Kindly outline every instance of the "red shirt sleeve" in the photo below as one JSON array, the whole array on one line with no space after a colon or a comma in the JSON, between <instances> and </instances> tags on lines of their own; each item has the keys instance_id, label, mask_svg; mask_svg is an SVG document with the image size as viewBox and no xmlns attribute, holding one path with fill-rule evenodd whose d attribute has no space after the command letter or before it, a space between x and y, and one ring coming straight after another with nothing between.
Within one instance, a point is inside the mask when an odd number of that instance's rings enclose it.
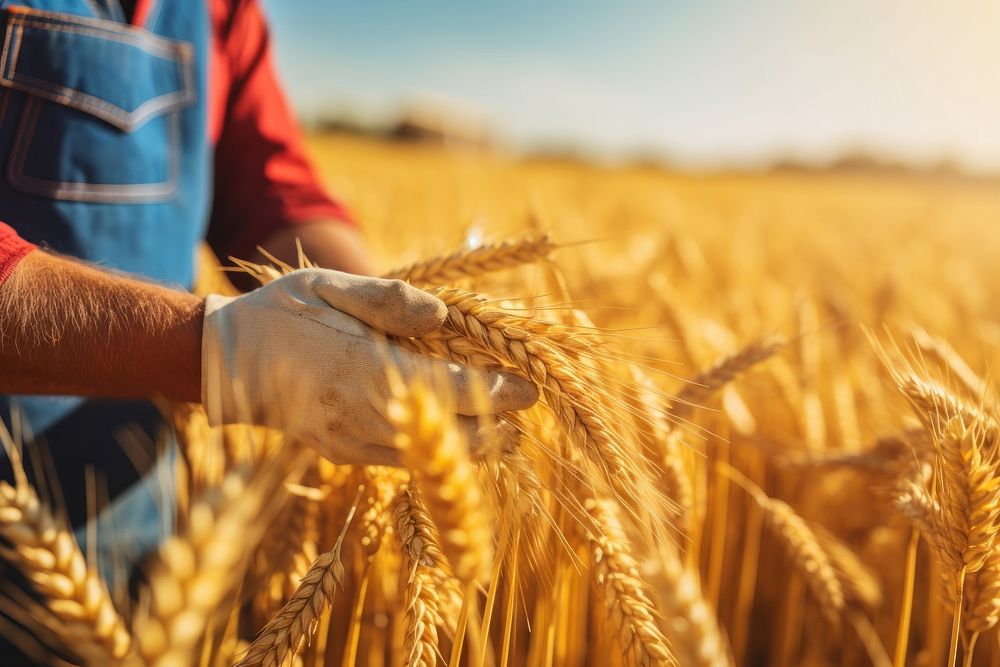
<instances>
[{"instance_id":1,"label":"red shirt sleeve","mask_svg":"<svg viewBox=\"0 0 1000 667\"><path fill-rule=\"evenodd\" d=\"M315 220L333 220L354 224L346 209L324 191L307 156L302 134L279 83L273 64L271 45L265 19L257 0L210 0L216 37L209 72L209 136L216 139L213 210L207 239L219 256L250 257L255 246L283 228Z\"/></svg>"},{"instance_id":2,"label":"red shirt sleeve","mask_svg":"<svg viewBox=\"0 0 1000 667\"><path fill-rule=\"evenodd\" d=\"M0 222L0 284L5 281L22 258L36 248L35 244L30 243L19 237L13 228Z\"/></svg>"}]
</instances>

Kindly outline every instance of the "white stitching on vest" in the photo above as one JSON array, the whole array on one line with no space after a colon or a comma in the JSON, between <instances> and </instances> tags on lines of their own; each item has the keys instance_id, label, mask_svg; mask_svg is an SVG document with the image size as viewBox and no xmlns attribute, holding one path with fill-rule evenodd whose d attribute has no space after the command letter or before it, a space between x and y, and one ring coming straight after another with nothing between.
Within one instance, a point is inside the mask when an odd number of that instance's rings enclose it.
<instances>
[{"instance_id":1,"label":"white stitching on vest","mask_svg":"<svg viewBox=\"0 0 1000 667\"><path fill-rule=\"evenodd\" d=\"M100 98L66 86L60 86L17 72L16 67L22 41L22 34L25 27L33 27L44 30L57 30L101 38L117 39L113 36L71 26L57 26L13 17L9 24L3 53L0 59L0 85L39 95L43 91L48 93L41 96L95 115L127 131L133 130L153 115L174 105L180 106L191 103L194 98L190 69L190 49L186 43L178 42L176 52L177 57L165 58L174 62L181 69L182 89L161 95L148 100L131 112ZM7 74L8 47L10 50L10 75ZM155 55L141 44L135 43L137 47ZM133 44L132 40L117 40L129 44Z\"/></svg>"},{"instance_id":2,"label":"white stitching on vest","mask_svg":"<svg viewBox=\"0 0 1000 667\"><path fill-rule=\"evenodd\" d=\"M180 124L179 112L167 115L169 139L168 144L168 176L165 182L150 184L97 184L51 181L31 176L23 172L43 101L37 98L28 96L14 142L14 146L8 165L7 174L11 184L25 192L46 196L56 199L103 203L144 203L167 200L177 191L177 181L179 174L179 155Z\"/></svg>"}]
</instances>

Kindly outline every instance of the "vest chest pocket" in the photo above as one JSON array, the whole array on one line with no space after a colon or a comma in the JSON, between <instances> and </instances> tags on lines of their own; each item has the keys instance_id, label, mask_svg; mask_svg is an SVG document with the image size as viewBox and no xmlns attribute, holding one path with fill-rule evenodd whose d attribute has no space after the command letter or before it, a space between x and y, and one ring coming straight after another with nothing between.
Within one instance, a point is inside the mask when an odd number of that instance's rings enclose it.
<instances>
[{"instance_id":1,"label":"vest chest pocket","mask_svg":"<svg viewBox=\"0 0 1000 667\"><path fill-rule=\"evenodd\" d=\"M3 48L0 52L0 86L23 93L24 101L5 170L11 186L23 192L63 200L112 203L149 203L173 198L177 187L182 109L195 101L192 45L159 37L147 31L114 22L17 7L8 9Z\"/></svg>"}]
</instances>

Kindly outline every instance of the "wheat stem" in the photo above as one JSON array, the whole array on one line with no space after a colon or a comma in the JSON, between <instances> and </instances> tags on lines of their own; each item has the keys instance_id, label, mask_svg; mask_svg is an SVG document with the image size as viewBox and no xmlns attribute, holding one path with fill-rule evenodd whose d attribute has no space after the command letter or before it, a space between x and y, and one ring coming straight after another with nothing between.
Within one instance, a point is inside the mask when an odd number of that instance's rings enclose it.
<instances>
[{"instance_id":1,"label":"wheat stem","mask_svg":"<svg viewBox=\"0 0 1000 667\"><path fill-rule=\"evenodd\" d=\"M757 581L758 565L760 554L760 544L763 530L764 510L755 502L751 502L748 507L744 533L744 545L735 605L734 624L732 632L733 642L733 654L737 660L744 660L749 634L749 625Z\"/></svg>"},{"instance_id":2,"label":"wheat stem","mask_svg":"<svg viewBox=\"0 0 1000 667\"><path fill-rule=\"evenodd\" d=\"M975 648L980 634L978 631L972 633L972 634L967 647L964 662L964 667L972 667Z\"/></svg>"},{"instance_id":3,"label":"wheat stem","mask_svg":"<svg viewBox=\"0 0 1000 667\"><path fill-rule=\"evenodd\" d=\"M801 643L805 583L801 574L793 573L788 580L786 590L781 597L784 603L783 615L779 635L778 658L775 664L781 667L788 667L794 663L795 654Z\"/></svg>"},{"instance_id":4,"label":"wheat stem","mask_svg":"<svg viewBox=\"0 0 1000 667\"><path fill-rule=\"evenodd\" d=\"M452 650L448 664L448 667L459 667L469 620L469 613L472 597L476 594L474 582L470 581L466 586L463 597L463 601L459 616L456 632L455 639L452 646Z\"/></svg>"},{"instance_id":5,"label":"wheat stem","mask_svg":"<svg viewBox=\"0 0 1000 667\"><path fill-rule=\"evenodd\" d=\"M726 543L729 500L729 481L727 477L716 473L713 477L713 496L711 520L712 528L708 545L709 553L707 587L707 599L714 608L718 608L719 598L721 592ZM728 457L729 450L727 443L712 443L717 449L714 459L723 463Z\"/></svg>"},{"instance_id":6,"label":"wheat stem","mask_svg":"<svg viewBox=\"0 0 1000 667\"><path fill-rule=\"evenodd\" d=\"M868 617L861 613L855 607L847 610L846 615L856 635L860 640L871 662L874 667L892 667L891 661L876 631Z\"/></svg>"},{"instance_id":7,"label":"wheat stem","mask_svg":"<svg viewBox=\"0 0 1000 667\"><path fill-rule=\"evenodd\" d=\"M489 585L482 621L479 632L482 637L488 637L494 607L498 590L503 561L503 557L498 557L494 563ZM506 551L511 535L515 529L514 525L510 522L506 522L503 527L497 549L497 553L503 555ZM486 661L487 642L484 642L480 654L480 661Z\"/></svg>"},{"instance_id":8,"label":"wheat stem","mask_svg":"<svg viewBox=\"0 0 1000 667\"><path fill-rule=\"evenodd\" d=\"M511 561L508 576L506 606L505 610L501 657L499 667L508 667L510 656L513 649L514 618L515 603L518 596L518 578L520 531L516 530L514 534L513 548L511 554Z\"/></svg>"},{"instance_id":9,"label":"wheat stem","mask_svg":"<svg viewBox=\"0 0 1000 667\"><path fill-rule=\"evenodd\" d=\"M903 578L903 591L901 603L901 609L897 629L897 636L893 663L893 667L905 667L910 628L915 582L916 561L920 536L919 530L912 528L907 547Z\"/></svg>"},{"instance_id":10,"label":"wheat stem","mask_svg":"<svg viewBox=\"0 0 1000 667\"><path fill-rule=\"evenodd\" d=\"M345 642L343 667L354 667L356 660L361 631L363 611L371 576L372 560L367 560L364 565L362 574L351 610L347 638Z\"/></svg>"},{"instance_id":11,"label":"wheat stem","mask_svg":"<svg viewBox=\"0 0 1000 667\"><path fill-rule=\"evenodd\" d=\"M958 645L961 632L961 619L964 596L964 587L966 571L964 565L959 571L957 575L957 593L953 609L951 634L951 638L949 648L949 655L947 665L954 667L957 663Z\"/></svg>"}]
</instances>

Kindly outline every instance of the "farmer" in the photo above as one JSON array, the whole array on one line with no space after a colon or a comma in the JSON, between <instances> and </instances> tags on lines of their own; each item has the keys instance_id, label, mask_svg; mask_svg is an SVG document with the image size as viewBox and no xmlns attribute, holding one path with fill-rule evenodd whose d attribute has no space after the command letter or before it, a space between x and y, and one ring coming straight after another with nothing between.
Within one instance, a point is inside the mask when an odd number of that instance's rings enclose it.
<instances>
[{"instance_id":1,"label":"farmer","mask_svg":"<svg viewBox=\"0 0 1000 667\"><path fill-rule=\"evenodd\" d=\"M396 464L392 433L379 408L386 391L384 366L388 356L408 374L436 364L454 382L459 423L475 438L473 387L486 386L496 412L527 407L538 396L532 384L508 374L482 373L415 355L377 341L373 330L401 336L419 335L437 329L446 314L442 302L405 284L366 277L374 268L358 229L344 208L324 192L306 158L303 142L275 76L265 22L256 0L0 0L4 28L0 72L0 223L0 412L9 427L25 423L47 452L77 536L83 539L87 517L87 468L93 469L110 499L99 521L98 554L132 566L160 542L170 501L161 488L163 462L143 467L133 448L157 440L165 422L151 399L203 402L213 423L251 422L282 428L291 439L309 444L336 463ZM238 298L198 298L183 290L192 287L196 246L205 238L219 256L252 257L258 244L291 261L296 237L314 262L337 270L300 271Z\"/></svg>"}]
</instances>

